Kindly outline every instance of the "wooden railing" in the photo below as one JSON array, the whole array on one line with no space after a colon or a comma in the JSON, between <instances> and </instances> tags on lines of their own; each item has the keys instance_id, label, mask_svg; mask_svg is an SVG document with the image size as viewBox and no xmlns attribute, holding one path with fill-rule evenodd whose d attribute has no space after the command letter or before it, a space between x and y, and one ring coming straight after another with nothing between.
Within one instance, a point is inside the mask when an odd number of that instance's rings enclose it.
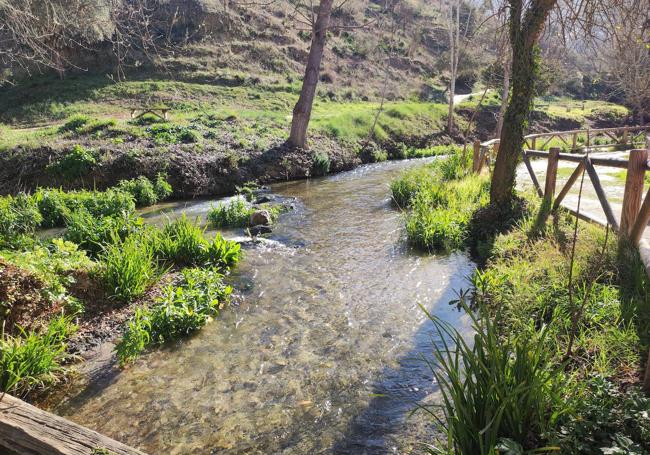
<instances>
[{"instance_id":1,"label":"wooden railing","mask_svg":"<svg viewBox=\"0 0 650 455\"><path fill-rule=\"evenodd\" d=\"M625 248L630 244L638 249L647 274L650 276L650 243L642 237L650 220L650 188L643 199L645 173L650 169L650 138L647 134L650 126L637 127L610 128L598 130L579 130L538 134L526 136L526 144L533 147L523 150L522 159L537 193L544 201L546 206L555 211L561 206L580 218L601 224L608 225L619 234L620 248ZM569 191L585 171L591 182L606 219L601 220L588 213L581 213L562 204ZM611 167L627 170L620 218L616 217L596 170L595 166ZM593 156L590 152L597 146L587 145L594 132L601 133L613 140L614 144L598 145L598 147L617 145L632 146L638 144L639 138L646 133L645 148L630 149L628 159L611 157ZM484 167L498 151L499 139L474 143L474 171L480 173ZM579 153L563 153L561 147L552 147L547 151L533 149L539 139L544 139L541 149L554 138L559 138L568 146L563 137L572 137L570 148L575 151L577 135L587 132L587 143ZM557 171L559 160L577 163L575 168L556 196ZM531 158L542 158L547 160L544 188L540 185L531 163ZM650 394L650 353L649 351L643 387Z\"/></svg>"},{"instance_id":2,"label":"wooden railing","mask_svg":"<svg viewBox=\"0 0 650 455\"><path fill-rule=\"evenodd\" d=\"M530 134L524 137L524 144L525 148L538 151L546 149L550 145L561 144L562 148L570 152L575 152L605 148L611 148L628 149L643 145L650 131L650 125L643 126L627 126L615 128L587 129ZM498 153L499 139L492 139L484 142L474 141L474 170L478 172ZM556 144L552 144L554 140Z\"/></svg>"}]
</instances>

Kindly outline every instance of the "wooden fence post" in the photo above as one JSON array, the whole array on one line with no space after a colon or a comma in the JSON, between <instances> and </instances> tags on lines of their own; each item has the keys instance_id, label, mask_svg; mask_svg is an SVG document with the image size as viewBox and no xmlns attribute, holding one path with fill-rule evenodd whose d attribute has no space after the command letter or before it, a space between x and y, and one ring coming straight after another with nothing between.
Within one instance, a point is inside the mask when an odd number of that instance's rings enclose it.
<instances>
[{"instance_id":1,"label":"wooden fence post","mask_svg":"<svg viewBox=\"0 0 650 455\"><path fill-rule=\"evenodd\" d=\"M628 127L626 126L624 126L622 136L622 144L625 145L628 143Z\"/></svg>"},{"instance_id":2,"label":"wooden fence post","mask_svg":"<svg viewBox=\"0 0 650 455\"><path fill-rule=\"evenodd\" d=\"M630 151L623 201L621 216L620 232L621 236L631 239L631 232L640 209L643 190L644 179L648 155L648 151L644 149L636 149Z\"/></svg>"},{"instance_id":3,"label":"wooden fence post","mask_svg":"<svg viewBox=\"0 0 650 455\"><path fill-rule=\"evenodd\" d=\"M473 172L476 173L480 173L480 169L481 153L480 155L481 144L479 140L475 140L473 144Z\"/></svg>"},{"instance_id":4,"label":"wooden fence post","mask_svg":"<svg viewBox=\"0 0 650 455\"><path fill-rule=\"evenodd\" d=\"M576 150L577 148L577 141L578 133L573 133L572 138L572 150Z\"/></svg>"},{"instance_id":5,"label":"wooden fence post","mask_svg":"<svg viewBox=\"0 0 650 455\"><path fill-rule=\"evenodd\" d=\"M533 137L531 140L531 149L533 150L537 149L535 148L536 146L536 137Z\"/></svg>"},{"instance_id":6,"label":"wooden fence post","mask_svg":"<svg viewBox=\"0 0 650 455\"><path fill-rule=\"evenodd\" d=\"M551 206L555 192L556 186L557 173L560 149L559 147L551 147L549 151L546 175L544 194L544 203L549 207Z\"/></svg>"}]
</instances>

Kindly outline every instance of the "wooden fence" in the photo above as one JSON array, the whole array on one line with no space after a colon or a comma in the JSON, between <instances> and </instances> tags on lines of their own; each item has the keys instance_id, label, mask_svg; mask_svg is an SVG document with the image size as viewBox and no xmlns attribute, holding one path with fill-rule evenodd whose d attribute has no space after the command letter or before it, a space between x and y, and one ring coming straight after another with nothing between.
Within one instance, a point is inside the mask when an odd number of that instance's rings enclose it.
<instances>
[{"instance_id":1,"label":"wooden fence","mask_svg":"<svg viewBox=\"0 0 650 455\"><path fill-rule=\"evenodd\" d=\"M618 233L623 248L627 243L637 247L647 273L650 278L650 243L642 237L650 219L650 188L643 199L645 173L650 169L650 138L647 133L650 126L636 127L611 128L596 130L579 130L528 135L525 139L525 145L530 146L522 151L522 159L537 193L554 212L561 206L580 218L601 224L607 224ZM587 213L580 213L562 204L569 191L585 171L591 183L607 220L603 221ZM621 213L617 218L604 190L595 166L609 167L627 170ZM474 143L474 171L480 173L483 168L498 151L499 139ZM593 156L589 153L596 148L622 146L632 147L639 144L640 139L645 135L645 148L630 149L628 159ZM556 195L557 170L559 161L575 162L576 166L566 182ZM547 159L544 187L539 182L531 164L531 158ZM561 147L552 147L548 150L535 150L535 146L540 144L542 149L554 139L559 139L570 149L579 153L563 153ZM644 380L644 389L650 393L650 353L649 351ZM608 144L591 145L590 141L595 137L604 135L612 141ZM583 147L577 147L577 138L585 134L587 139ZM570 137L570 143L565 139Z\"/></svg>"}]
</instances>

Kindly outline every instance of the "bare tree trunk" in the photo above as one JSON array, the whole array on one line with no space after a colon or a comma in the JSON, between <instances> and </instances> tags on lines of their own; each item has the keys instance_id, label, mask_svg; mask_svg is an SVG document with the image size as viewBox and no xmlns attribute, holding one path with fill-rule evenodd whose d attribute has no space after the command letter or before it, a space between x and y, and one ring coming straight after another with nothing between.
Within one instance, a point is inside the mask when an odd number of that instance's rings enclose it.
<instances>
[{"instance_id":1,"label":"bare tree trunk","mask_svg":"<svg viewBox=\"0 0 650 455\"><path fill-rule=\"evenodd\" d=\"M448 28L450 47L450 70L449 101L447 125L447 132L452 133L454 129L454 101L459 57L460 37L460 2L451 5L449 12L449 21Z\"/></svg>"},{"instance_id":2,"label":"bare tree trunk","mask_svg":"<svg viewBox=\"0 0 650 455\"><path fill-rule=\"evenodd\" d=\"M288 141L289 145L300 148L305 148L307 130L311 114L314 97L318 81L320 66L324 50L326 40L326 36L332 8L333 0L321 0L316 20L313 27L312 34L312 40L299 100L296 104L293 110L293 116L290 135Z\"/></svg>"},{"instance_id":3,"label":"bare tree trunk","mask_svg":"<svg viewBox=\"0 0 650 455\"><path fill-rule=\"evenodd\" d=\"M499 112L498 117L497 125L495 133L495 137L500 137L503 126L506 109L508 105L508 101L510 86L510 79L511 65L510 60L508 57L504 63L503 84L501 98L502 98Z\"/></svg>"}]
</instances>

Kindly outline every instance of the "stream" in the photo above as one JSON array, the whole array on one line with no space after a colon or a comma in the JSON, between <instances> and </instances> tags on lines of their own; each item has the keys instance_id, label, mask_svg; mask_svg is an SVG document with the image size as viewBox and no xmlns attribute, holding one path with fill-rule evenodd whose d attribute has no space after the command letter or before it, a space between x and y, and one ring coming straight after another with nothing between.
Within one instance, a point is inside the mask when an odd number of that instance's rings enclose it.
<instances>
[{"instance_id":1,"label":"stream","mask_svg":"<svg viewBox=\"0 0 650 455\"><path fill-rule=\"evenodd\" d=\"M418 452L419 444L431 442L436 428L423 411L410 416L417 403L429 403L436 399L436 388L422 355L429 358L435 335L419 304L460 328L466 328L467 320L449 302L466 283L475 265L462 253L441 256L417 254L406 246L401 215L390 203L389 182L404 168L422 164L426 160L407 160L362 166L354 170L324 178L272 184L273 194L296 198L294 210L282 216L266 242L246 248L244 258L229 279L242 297L222 311L219 317L195 335L163 349L151 350L124 371L107 364L105 372L59 406L57 412L72 420L151 454L233 454L237 453L282 454L373 454ZM191 217L203 217L215 201L189 201L161 205L146 215L152 223L186 212Z\"/></svg>"}]
</instances>

